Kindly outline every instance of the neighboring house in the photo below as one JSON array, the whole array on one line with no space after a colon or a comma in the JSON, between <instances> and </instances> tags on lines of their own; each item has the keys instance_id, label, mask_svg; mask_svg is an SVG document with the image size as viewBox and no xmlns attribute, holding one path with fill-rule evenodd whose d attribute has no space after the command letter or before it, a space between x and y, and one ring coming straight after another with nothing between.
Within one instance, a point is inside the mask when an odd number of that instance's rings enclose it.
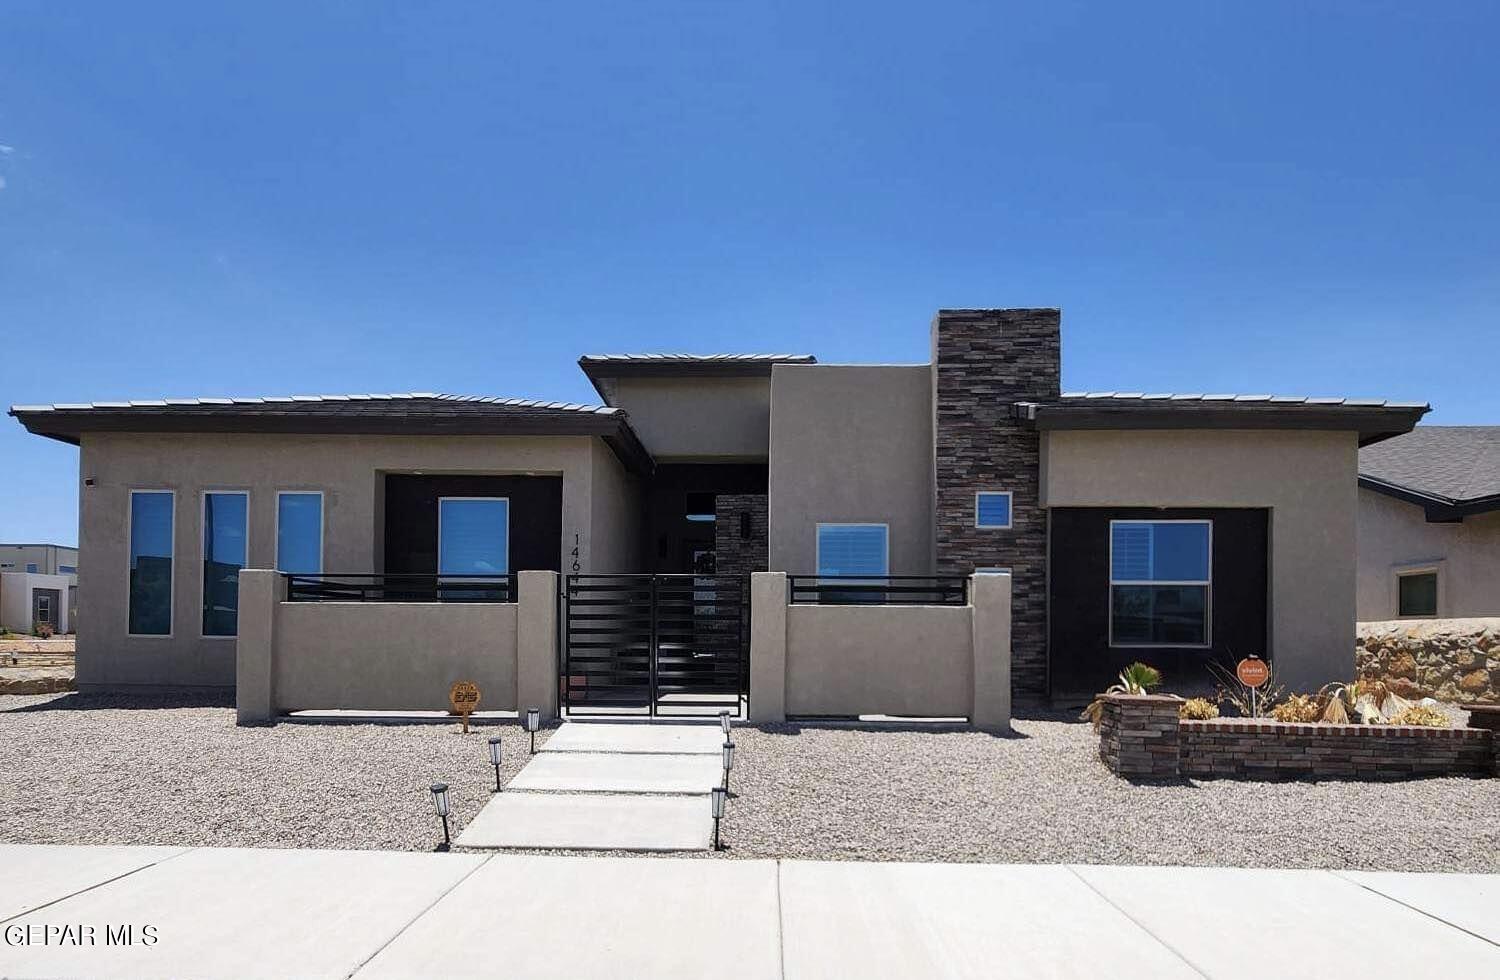
<instances>
[{"instance_id":1,"label":"neighboring house","mask_svg":"<svg viewBox=\"0 0 1500 980\"><path fill-rule=\"evenodd\" d=\"M743 572L764 569L886 583L886 576L950 576L1005 569L1013 575L1013 688L1022 699L1100 690L1130 660L1154 662L1178 685L1201 677L1203 661L1260 652L1275 657L1282 680L1304 688L1353 674L1357 449L1410 430L1428 406L1264 395L1062 394L1058 310L941 310L932 323L932 362L912 365L827 365L796 355L588 356L579 361L605 406L433 394L194 399L12 407L28 431L81 446L81 542L86 595L77 657L81 686L234 684L237 569L251 565L301 573L380 573L433 583L456 573L502 575L531 568L578 572ZM910 649L911 671L922 671L923 648Z\"/></svg>"},{"instance_id":2,"label":"neighboring house","mask_svg":"<svg viewBox=\"0 0 1500 980\"><path fill-rule=\"evenodd\" d=\"M31 633L38 624L44 623L52 627L54 633L68 633L73 627L73 611L68 600L74 589L69 576L25 572L3 571L0 575L0 628L17 633Z\"/></svg>"},{"instance_id":3,"label":"neighboring house","mask_svg":"<svg viewBox=\"0 0 1500 980\"><path fill-rule=\"evenodd\" d=\"M0 543L0 574L18 574L44 577L26 580L11 578L10 596L4 613L0 613L0 627L20 632L29 631L34 621L48 622L58 633L67 632L76 619L79 552L77 548L54 544ZM66 580L59 584L57 576Z\"/></svg>"},{"instance_id":4,"label":"neighboring house","mask_svg":"<svg viewBox=\"0 0 1500 980\"><path fill-rule=\"evenodd\" d=\"M18 571L39 574L71 576L74 584L76 583L79 555L77 548L53 544L22 544L0 543L0 572Z\"/></svg>"},{"instance_id":5,"label":"neighboring house","mask_svg":"<svg viewBox=\"0 0 1500 980\"><path fill-rule=\"evenodd\" d=\"M1420 426L1408 433L1361 450L1359 464L1359 565L1358 614L1360 621L1418 618L1500 617L1500 427L1458 426Z\"/></svg>"}]
</instances>

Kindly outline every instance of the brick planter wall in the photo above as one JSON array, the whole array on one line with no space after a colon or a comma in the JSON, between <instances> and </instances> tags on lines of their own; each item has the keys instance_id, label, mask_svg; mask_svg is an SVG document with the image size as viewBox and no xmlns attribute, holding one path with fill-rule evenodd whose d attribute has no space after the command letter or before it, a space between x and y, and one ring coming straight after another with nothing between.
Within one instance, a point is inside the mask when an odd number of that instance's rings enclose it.
<instances>
[{"instance_id":1,"label":"brick planter wall","mask_svg":"<svg viewBox=\"0 0 1500 980\"><path fill-rule=\"evenodd\" d=\"M1123 776L1142 778L1173 778L1178 776L1179 743L1178 700L1172 697L1149 695L1105 695L1100 729L1100 758L1111 770Z\"/></svg>"},{"instance_id":2,"label":"brick planter wall","mask_svg":"<svg viewBox=\"0 0 1500 980\"><path fill-rule=\"evenodd\" d=\"M1131 778L1222 777L1262 780L1305 778L1343 778L1376 780L1455 775L1480 776L1500 774L1500 712L1475 710L1468 729L1443 729L1414 726L1325 725L1284 723L1268 720L1218 719L1203 721L1178 721L1178 700L1172 697L1109 695L1105 697L1100 733L1100 759L1114 772Z\"/></svg>"},{"instance_id":3,"label":"brick planter wall","mask_svg":"<svg viewBox=\"0 0 1500 980\"><path fill-rule=\"evenodd\" d=\"M1192 777L1234 776L1255 779L1322 778L1390 779L1446 775L1490 775L1493 771L1492 734L1480 729L1442 729L1414 726L1324 725L1228 719L1180 722L1180 774Z\"/></svg>"}]
</instances>

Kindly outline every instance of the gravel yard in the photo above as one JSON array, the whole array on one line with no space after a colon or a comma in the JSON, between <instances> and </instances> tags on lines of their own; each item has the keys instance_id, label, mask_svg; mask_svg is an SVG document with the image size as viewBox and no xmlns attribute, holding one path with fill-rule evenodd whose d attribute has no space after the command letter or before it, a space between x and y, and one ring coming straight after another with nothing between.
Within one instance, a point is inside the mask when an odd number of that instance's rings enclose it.
<instances>
[{"instance_id":1,"label":"gravel yard","mask_svg":"<svg viewBox=\"0 0 1500 980\"><path fill-rule=\"evenodd\" d=\"M1096 759L1097 739L1090 727L1056 716L1018 719L1016 737L998 738L978 733L787 725L736 728L735 793L724 828L732 857L1273 866L1497 872L1500 866L1500 779L1433 779L1399 783L1261 783L1214 781L1157 786L1133 785L1110 775ZM237 729L230 706L176 699L67 694L0 697L0 839L20 843L116 843L430 849L439 838L426 786L440 779L451 786L456 832L488 801L494 773L485 760L486 737L497 732L506 739L505 781L525 765L525 735L513 724L477 727L463 738L455 725L300 725Z\"/></svg>"}]
</instances>

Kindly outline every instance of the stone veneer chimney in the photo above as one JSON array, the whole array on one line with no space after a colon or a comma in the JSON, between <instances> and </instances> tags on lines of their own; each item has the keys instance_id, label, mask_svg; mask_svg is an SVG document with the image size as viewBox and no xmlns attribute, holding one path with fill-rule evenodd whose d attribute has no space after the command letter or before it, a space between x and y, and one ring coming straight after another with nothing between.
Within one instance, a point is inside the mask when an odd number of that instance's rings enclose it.
<instances>
[{"instance_id":1,"label":"stone veneer chimney","mask_svg":"<svg viewBox=\"0 0 1500 980\"><path fill-rule=\"evenodd\" d=\"M1013 574L1012 688L1017 699L1039 699L1047 694L1046 578L1047 520L1039 502L1040 476L1039 433L1011 413L1014 401L1051 401L1060 397L1060 311L1055 309L940 310L933 322L935 560L939 574L967 574L978 568L1010 568ZM975 525L975 493L987 490L1012 492L1012 529L978 529Z\"/></svg>"}]
</instances>

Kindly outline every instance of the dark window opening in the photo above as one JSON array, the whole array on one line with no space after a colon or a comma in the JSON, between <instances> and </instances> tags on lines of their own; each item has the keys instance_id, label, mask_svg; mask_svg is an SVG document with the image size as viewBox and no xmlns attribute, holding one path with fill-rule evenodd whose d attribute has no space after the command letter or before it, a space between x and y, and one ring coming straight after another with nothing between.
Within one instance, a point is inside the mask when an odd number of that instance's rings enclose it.
<instances>
[{"instance_id":1,"label":"dark window opening","mask_svg":"<svg viewBox=\"0 0 1500 980\"><path fill-rule=\"evenodd\" d=\"M1402 617L1437 617L1437 595L1438 585L1436 572L1414 573L1398 576L1398 615Z\"/></svg>"}]
</instances>

